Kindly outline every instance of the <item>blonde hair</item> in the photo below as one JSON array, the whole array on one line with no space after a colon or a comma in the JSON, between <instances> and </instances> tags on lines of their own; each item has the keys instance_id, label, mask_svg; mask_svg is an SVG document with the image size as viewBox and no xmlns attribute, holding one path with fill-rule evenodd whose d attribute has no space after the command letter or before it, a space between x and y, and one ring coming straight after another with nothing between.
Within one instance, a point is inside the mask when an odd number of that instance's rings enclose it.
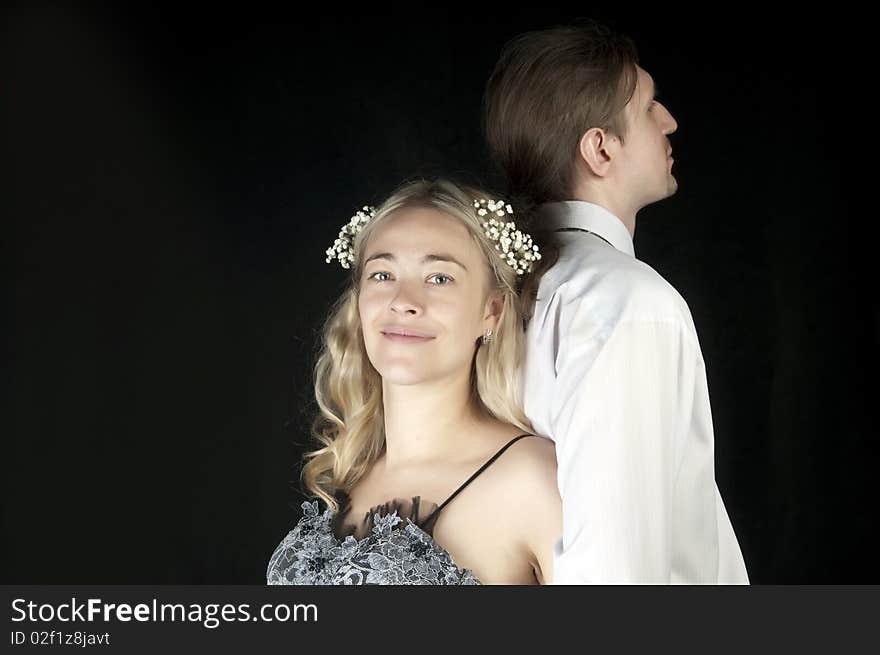
<instances>
[{"instance_id":1,"label":"blonde hair","mask_svg":"<svg viewBox=\"0 0 880 655\"><path fill-rule=\"evenodd\" d=\"M474 198L491 197L481 190L458 185L448 180L439 179L434 181L418 180L401 185L376 211L374 216L353 240L355 255L348 288L334 304L322 330L322 340L314 371L315 396L319 411L312 424L311 433L322 446L306 454L302 477L306 489L323 500L333 512L339 510L336 491L349 491L381 454L385 440L381 375L372 366L365 348L358 307L359 287L363 269L363 248L374 229L393 213L404 208L432 208L461 221L483 253L488 267L489 291L501 290L503 297L502 309L492 340L484 344L477 339L471 374L471 400L482 413L531 432L533 428L518 402L516 370L521 361L524 344L524 329L518 289L519 276L499 255L494 242L485 235L482 223L473 206Z\"/></svg>"}]
</instances>

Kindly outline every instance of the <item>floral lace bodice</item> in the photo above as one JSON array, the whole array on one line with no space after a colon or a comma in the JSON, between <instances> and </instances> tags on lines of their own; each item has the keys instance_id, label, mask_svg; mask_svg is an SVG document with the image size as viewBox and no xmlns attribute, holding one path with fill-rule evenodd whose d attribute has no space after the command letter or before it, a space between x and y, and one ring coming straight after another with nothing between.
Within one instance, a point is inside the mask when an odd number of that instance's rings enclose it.
<instances>
[{"instance_id":1,"label":"floral lace bodice","mask_svg":"<svg viewBox=\"0 0 880 655\"><path fill-rule=\"evenodd\" d=\"M418 496L409 501L396 499L370 509L360 522L350 525L342 523L351 505L349 496L341 490L337 495L340 511L336 514L328 508L322 514L316 501L302 503L304 515L278 546L271 557L267 569L267 582L271 585L355 585L378 584L480 585L481 583L470 570L458 568L449 552L433 540L433 525L441 510L446 506L512 445L520 439L534 435L526 432L511 439L439 506L422 502ZM421 515L424 509L429 510L423 521Z\"/></svg>"},{"instance_id":2,"label":"floral lace bodice","mask_svg":"<svg viewBox=\"0 0 880 655\"><path fill-rule=\"evenodd\" d=\"M317 501L302 503L304 515L277 547L270 559L267 570L267 583L271 585L355 585L378 584L403 585L416 584L439 585L477 585L481 582L468 570L458 568L447 551L436 544L432 536L411 519L401 517L396 509L387 513L376 513L372 515L368 533L359 539L352 533L342 538L334 532L334 513L328 509L321 513Z\"/></svg>"}]
</instances>

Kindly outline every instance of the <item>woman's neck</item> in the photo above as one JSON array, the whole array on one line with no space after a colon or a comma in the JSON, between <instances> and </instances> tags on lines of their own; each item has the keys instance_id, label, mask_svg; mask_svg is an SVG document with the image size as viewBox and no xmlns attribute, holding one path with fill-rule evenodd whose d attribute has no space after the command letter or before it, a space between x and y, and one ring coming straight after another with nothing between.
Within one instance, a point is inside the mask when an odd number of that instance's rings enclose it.
<instances>
[{"instance_id":1,"label":"woman's neck","mask_svg":"<svg viewBox=\"0 0 880 655\"><path fill-rule=\"evenodd\" d=\"M464 378L452 381L445 379L430 383L411 385L394 385L383 382L383 399L385 430L385 465L390 466L420 465L438 461L448 461L469 452L468 444L473 446L473 432L475 427L486 420L475 406L470 394L470 375Z\"/></svg>"}]
</instances>

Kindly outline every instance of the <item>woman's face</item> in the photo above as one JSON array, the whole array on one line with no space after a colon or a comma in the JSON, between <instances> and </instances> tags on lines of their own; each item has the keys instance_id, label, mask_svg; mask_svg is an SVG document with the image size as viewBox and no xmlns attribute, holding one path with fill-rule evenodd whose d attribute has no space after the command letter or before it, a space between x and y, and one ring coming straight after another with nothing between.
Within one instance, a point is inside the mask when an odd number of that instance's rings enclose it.
<instances>
[{"instance_id":1,"label":"woman's face","mask_svg":"<svg viewBox=\"0 0 880 655\"><path fill-rule=\"evenodd\" d=\"M489 270L485 258L465 227L456 219L432 208L405 208L389 216L373 231L364 247L364 263L360 286L358 307L366 348L370 361L386 383L406 385L456 378L469 373L477 339L488 329L495 329L500 301L490 301L501 297L497 292L487 299ZM419 336L402 336L394 332Z\"/></svg>"}]
</instances>

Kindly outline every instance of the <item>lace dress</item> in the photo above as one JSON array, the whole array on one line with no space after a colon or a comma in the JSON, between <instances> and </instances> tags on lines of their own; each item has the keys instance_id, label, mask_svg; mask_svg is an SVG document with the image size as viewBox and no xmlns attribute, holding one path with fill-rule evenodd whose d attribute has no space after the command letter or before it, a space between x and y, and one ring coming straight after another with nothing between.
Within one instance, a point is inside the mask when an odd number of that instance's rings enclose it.
<instances>
[{"instance_id":1,"label":"lace dress","mask_svg":"<svg viewBox=\"0 0 880 655\"><path fill-rule=\"evenodd\" d=\"M271 557L267 569L267 583L271 585L351 585L374 584L406 585L413 584L446 585L477 585L481 583L471 571L457 567L449 552L433 540L433 528L441 510L516 441L531 434L523 434L512 439L439 506L422 502L417 496L410 502L395 500L371 509L358 526L343 524L351 500L343 493L339 494L340 509L337 514L328 509L321 512L317 501L302 503L304 515L278 546ZM421 515L427 508L427 516L422 520Z\"/></svg>"}]
</instances>

